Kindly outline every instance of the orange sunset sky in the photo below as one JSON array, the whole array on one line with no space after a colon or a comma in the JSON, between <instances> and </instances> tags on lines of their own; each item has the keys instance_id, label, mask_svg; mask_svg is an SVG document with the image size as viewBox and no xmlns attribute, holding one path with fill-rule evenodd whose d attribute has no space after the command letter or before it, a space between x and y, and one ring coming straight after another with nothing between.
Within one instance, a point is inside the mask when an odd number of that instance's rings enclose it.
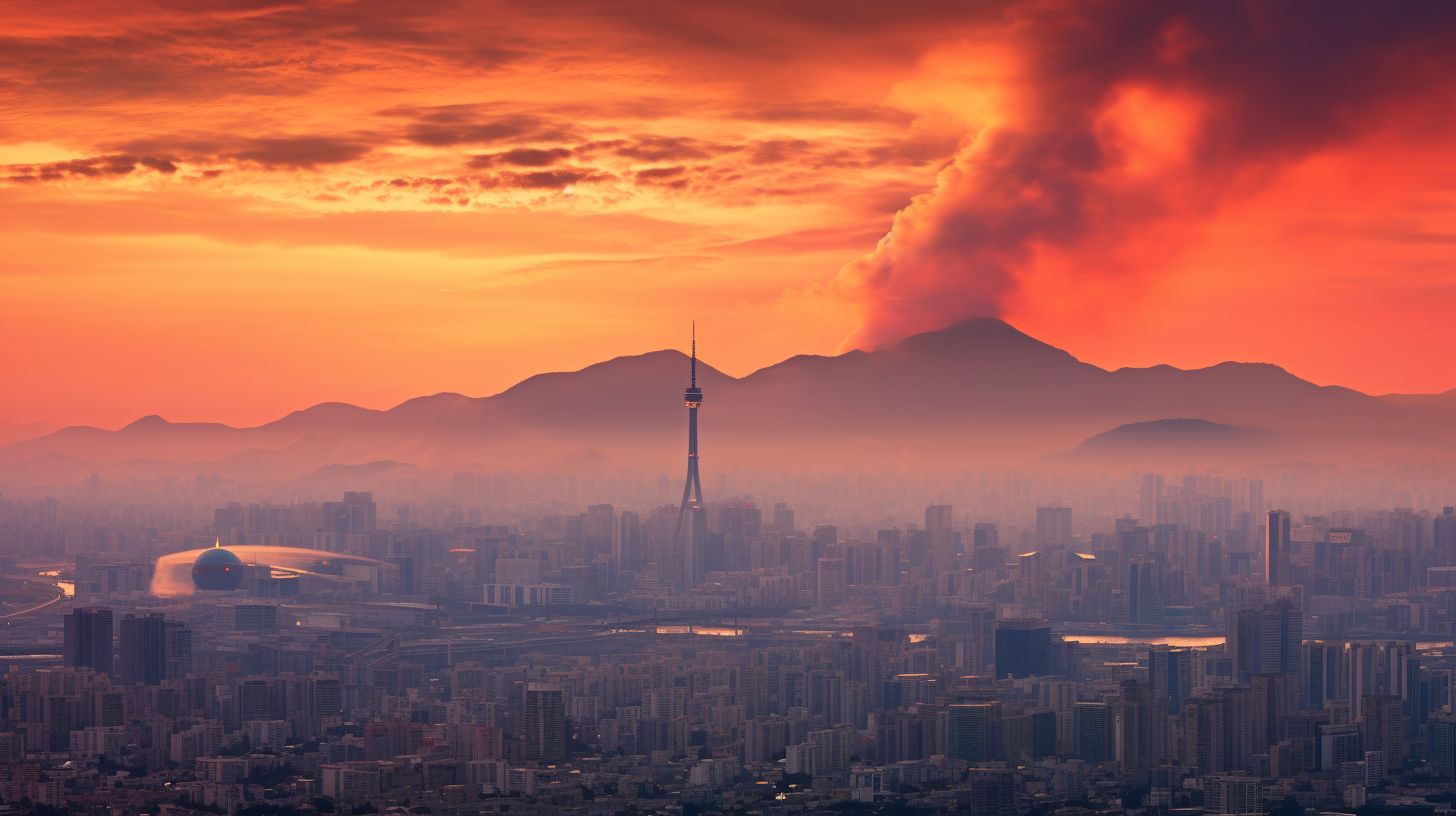
<instances>
[{"instance_id":1,"label":"orange sunset sky","mask_svg":"<svg viewBox=\"0 0 1456 816\"><path fill-rule=\"evenodd\" d=\"M1207 365L1226 359L1275 361L1305 378L1378 393L1456 388L1456 132L1456 3L874 2L326 2L6 0L0 27L0 421L120 426L144 414L252 425L326 399L380 407L441 390L484 396L532 374L685 343L693 317L706 361L736 376L796 354L874 345L970 316L995 315L1096 365Z\"/></svg>"}]
</instances>

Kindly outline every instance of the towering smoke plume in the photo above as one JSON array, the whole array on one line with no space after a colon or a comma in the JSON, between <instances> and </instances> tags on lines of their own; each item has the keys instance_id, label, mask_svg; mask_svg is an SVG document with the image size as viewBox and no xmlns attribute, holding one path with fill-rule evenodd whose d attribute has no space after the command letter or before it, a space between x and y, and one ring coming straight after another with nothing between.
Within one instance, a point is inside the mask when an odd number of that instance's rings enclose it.
<instances>
[{"instance_id":1,"label":"towering smoke plume","mask_svg":"<svg viewBox=\"0 0 1456 816\"><path fill-rule=\"evenodd\" d=\"M1014 64L983 87L965 87L967 96L984 95L994 83L998 101L929 191L896 215L891 231L872 252L841 269L840 282L863 306L863 324L846 346L871 346L967 317L1001 315L1026 278L1050 264L1062 272L1075 267L1078 286L1095 285L1096 276L1139 273L1117 261L1145 232L1173 219L1197 220L1232 200L1276 182L1281 171L1319 152L1372 138L1444 127L1453 102L1448 75L1456 65L1456 2L1246 2L1173 3L1137 0L1130 2L1036 3L1014 7L985 41L1008 46Z\"/></svg>"}]
</instances>

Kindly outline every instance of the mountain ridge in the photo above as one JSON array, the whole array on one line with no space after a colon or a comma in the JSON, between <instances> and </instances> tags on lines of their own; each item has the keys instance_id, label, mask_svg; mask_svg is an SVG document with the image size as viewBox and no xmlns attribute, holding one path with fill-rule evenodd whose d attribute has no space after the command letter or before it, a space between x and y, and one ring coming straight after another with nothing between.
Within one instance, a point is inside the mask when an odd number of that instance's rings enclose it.
<instances>
[{"instance_id":1,"label":"mountain ridge","mask_svg":"<svg viewBox=\"0 0 1456 816\"><path fill-rule=\"evenodd\" d=\"M851 461L843 440L852 439L861 458L909 450L970 457L1029 457L1064 450L1112 427L1178 417L1200 417L1212 423L1266 428L1310 450L1355 440L1366 447L1396 450L1435 443L1449 456L1456 402L1441 395L1378 397L1341 386L1317 385L1270 363L1225 362L1193 370L1164 365L1103 369L993 318L976 318L869 350L830 355L796 355L736 378L698 360L705 440L723 443L724 458L737 464ZM326 461L291 452L289 468L389 461L441 467L535 467L587 449L605 461L667 461L678 456L684 430L680 390L687 384L689 357L678 350L666 349L610 358L573 371L541 372L489 396L473 397L449 391L407 399L385 410L334 401L318 403L256 426L238 427L209 422L173 422L151 414L114 431L77 425L0 448L0 474L23 474L24 462L54 455L97 464L144 459L177 462L217 462L244 451L282 451L303 438L331 439Z\"/></svg>"}]
</instances>

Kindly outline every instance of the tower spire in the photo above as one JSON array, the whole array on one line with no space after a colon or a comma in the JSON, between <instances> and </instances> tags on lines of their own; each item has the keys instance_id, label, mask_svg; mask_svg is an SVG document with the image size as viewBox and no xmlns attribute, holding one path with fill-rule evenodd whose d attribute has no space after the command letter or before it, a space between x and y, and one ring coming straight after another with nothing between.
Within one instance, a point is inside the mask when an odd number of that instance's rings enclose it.
<instances>
[{"instance_id":1,"label":"tower spire","mask_svg":"<svg viewBox=\"0 0 1456 816\"><path fill-rule=\"evenodd\" d=\"M703 393L696 383L696 328L694 320L691 328L690 385L684 392L684 401L688 411L688 444L687 471L677 524L674 534L674 551L682 554L683 566L681 586L688 590L702 581L704 570L705 531L699 528L703 504L698 458L697 412L703 402ZM684 537L684 521L689 523Z\"/></svg>"}]
</instances>

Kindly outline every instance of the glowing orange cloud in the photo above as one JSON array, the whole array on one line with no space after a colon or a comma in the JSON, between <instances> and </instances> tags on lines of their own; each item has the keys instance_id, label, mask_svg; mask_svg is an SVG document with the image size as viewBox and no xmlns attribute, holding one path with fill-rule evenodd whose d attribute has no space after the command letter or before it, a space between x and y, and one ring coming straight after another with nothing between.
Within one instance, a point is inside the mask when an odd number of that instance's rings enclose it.
<instances>
[{"instance_id":1,"label":"glowing orange cloud","mask_svg":"<svg viewBox=\"0 0 1456 816\"><path fill-rule=\"evenodd\" d=\"M1287 363L1297 372L1372 390L1429 390L1453 386L1432 348L1450 343L1451 194L1440 149L1450 135L1450 4L1411 2L1397 16L1367 4L1300 5L1010 2L688 4L651 0L623 4L462 2L403 5L372 0L266 5L19 1L0 25L0 103L15 114L0 124L0 368L8 389L0 420L121 425L143 415L253 424L326 399L383 407L441 389L487 395L540 370L576 368L611 355L681 345L687 319L698 318L708 359L737 375L798 352L832 352L846 336L868 345L975 313L997 313L1102 365L1257 357ZM1310 326L1334 323L1351 346L1309 342ZM1285 303L1281 319L1233 319L1271 309Z\"/></svg>"}]
</instances>

